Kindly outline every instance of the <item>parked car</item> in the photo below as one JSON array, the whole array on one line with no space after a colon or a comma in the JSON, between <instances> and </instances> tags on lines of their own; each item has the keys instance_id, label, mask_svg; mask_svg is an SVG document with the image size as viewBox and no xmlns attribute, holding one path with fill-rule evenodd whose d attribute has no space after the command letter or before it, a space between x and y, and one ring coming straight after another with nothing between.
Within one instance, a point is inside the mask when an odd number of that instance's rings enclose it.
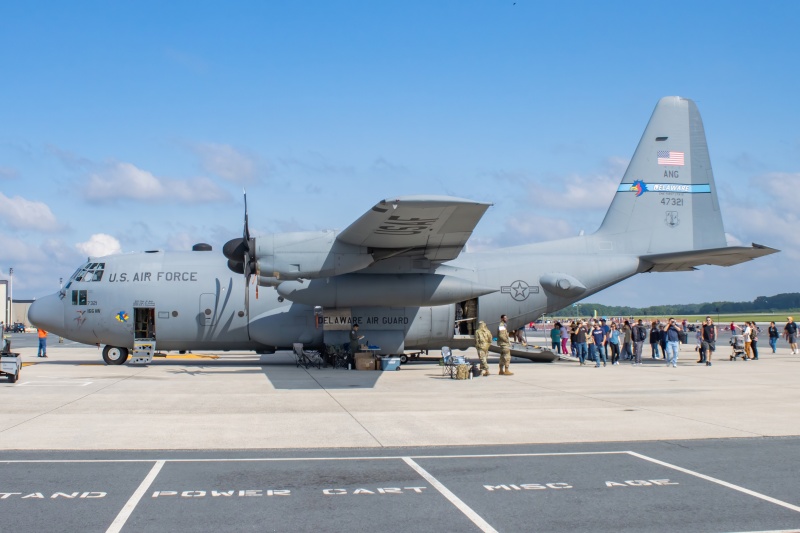
<instances>
[{"instance_id":1,"label":"parked car","mask_svg":"<svg viewBox=\"0 0 800 533\"><path fill-rule=\"evenodd\" d=\"M13 324L13 325L6 328L7 333L8 332L15 333L24 333L25 331L25 325L22 323L17 322Z\"/></svg>"}]
</instances>

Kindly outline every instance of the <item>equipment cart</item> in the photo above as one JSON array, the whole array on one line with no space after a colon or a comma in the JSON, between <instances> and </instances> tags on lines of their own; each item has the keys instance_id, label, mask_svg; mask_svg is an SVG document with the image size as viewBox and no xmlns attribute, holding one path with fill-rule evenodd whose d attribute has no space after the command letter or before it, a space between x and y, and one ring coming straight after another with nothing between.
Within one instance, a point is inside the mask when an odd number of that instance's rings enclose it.
<instances>
[{"instance_id":1,"label":"equipment cart","mask_svg":"<svg viewBox=\"0 0 800 533\"><path fill-rule=\"evenodd\" d=\"M15 383L19 378L21 366L21 356L17 353L12 353L10 350L10 341L4 337L2 350L0 350L0 376L7 376L10 383Z\"/></svg>"}]
</instances>

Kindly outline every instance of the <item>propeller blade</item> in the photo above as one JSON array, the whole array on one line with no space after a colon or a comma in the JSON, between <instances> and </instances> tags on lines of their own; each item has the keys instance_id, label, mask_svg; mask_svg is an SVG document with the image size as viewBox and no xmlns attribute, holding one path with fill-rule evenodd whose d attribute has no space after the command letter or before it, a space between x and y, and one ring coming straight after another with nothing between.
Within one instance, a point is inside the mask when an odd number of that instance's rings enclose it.
<instances>
[{"instance_id":1,"label":"propeller blade","mask_svg":"<svg viewBox=\"0 0 800 533\"><path fill-rule=\"evenodd\" d=\"M250 315L249 312L249 284L246 280L245 291L245 311L248 323L249 324Z\"/></svg>"},{"instance_id":2,"label":"propeller blade","mask_svg":"<svg viewBox=\"0 0 800 533\"><path fill-rule=\"evenodd\" d=\"M247 247L249 248L250 240L250 236L248 218L248 211L247 206L246 191L243 190L244 194L244 205L245 209L244 218L244 228L243 237Z\"/></svg>"}]
</instances>

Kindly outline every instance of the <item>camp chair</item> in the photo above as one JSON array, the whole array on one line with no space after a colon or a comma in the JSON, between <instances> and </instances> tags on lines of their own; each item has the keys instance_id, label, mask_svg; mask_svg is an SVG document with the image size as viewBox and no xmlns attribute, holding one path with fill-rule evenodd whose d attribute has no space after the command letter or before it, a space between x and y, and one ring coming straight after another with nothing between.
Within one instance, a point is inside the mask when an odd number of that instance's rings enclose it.
<instances>
[{"instance_id":1,"label":"camp chair","mask_svg":"<svg viewBox=\"0 0 800 533\"><path fill-rule=\"evenodd\" d=\"M457 356L453 355L451 349L446 346L441 349L443 363L442 372L442 376L448 376L451 378L455 377L457 366L460 364L466 364L466 358L463 356Z\"/></svg>"},{"instance_id":2,"label":"camp chair","mask_svg":"<svg viewBox=\"0 0 800 533\"><path fill-rule=\"evenodd\" d=\"M312 366L317 366L317 368L321 368L323 360L319 352L312 350L303 350L303 343L293 343L293 350L295 357L297 367L302 366L307 369Z\"/></svg>"}]
</instances>

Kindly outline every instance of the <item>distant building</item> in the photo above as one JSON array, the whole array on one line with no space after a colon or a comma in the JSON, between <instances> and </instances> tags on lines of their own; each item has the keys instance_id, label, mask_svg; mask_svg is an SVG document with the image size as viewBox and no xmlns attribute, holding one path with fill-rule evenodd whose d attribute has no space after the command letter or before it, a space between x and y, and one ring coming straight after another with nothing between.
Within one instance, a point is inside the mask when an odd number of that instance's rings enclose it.
<instances>
[{"instance_id":1,"label":"distant building","mask_svg":"<svg viewBox=\"0 0 800 533\"><path fill-rule=\"evenodd\" d=\"M27 328L33 327L28 318L28 311L30 307L34 300L19 300L15 299L13 302L13 318L14 322L22 322L25 326Z\"/></svg>"}]
</instances>

